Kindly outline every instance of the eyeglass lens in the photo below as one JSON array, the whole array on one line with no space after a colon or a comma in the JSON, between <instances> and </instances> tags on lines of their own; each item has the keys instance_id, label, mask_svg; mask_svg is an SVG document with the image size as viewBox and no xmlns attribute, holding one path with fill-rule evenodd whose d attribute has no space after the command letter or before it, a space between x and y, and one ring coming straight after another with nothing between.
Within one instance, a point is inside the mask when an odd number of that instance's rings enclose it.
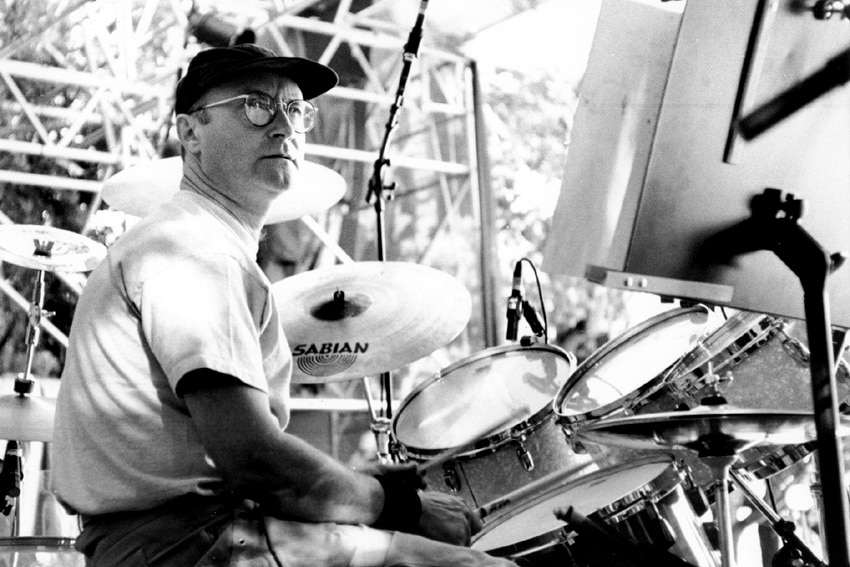
<instances>
[{"instance_id":1,"label":"eyeglass lens","mask_svg":"<svg viewBox=\"0 0 850 567\"><path fill-rule=\"evenodd\" d=\"M278 103L270 98L253 95L245 99L245 109L246 115L250 122L257 126L265 126L273 120L279 105L285 111L290 122L295 130L300 133L305 133L313 127L316 113L315 109L309 102L301 100L295 100L282 103Z\"/></svg>"}]
</instances>

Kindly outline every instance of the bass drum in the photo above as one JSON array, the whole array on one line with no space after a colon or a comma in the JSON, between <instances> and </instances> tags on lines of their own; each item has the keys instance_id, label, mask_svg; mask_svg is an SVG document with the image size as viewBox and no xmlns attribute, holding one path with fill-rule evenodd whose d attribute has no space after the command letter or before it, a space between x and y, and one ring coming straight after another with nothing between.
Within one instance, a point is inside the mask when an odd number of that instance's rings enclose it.
<instances>
[{"instance_id":1,"label":"bass drum","mask_svg":"<svg viewBox=\"0 0 850 567\"><path fill-rule=\"evenodd\" d=\"M584 535L572 531L554 512L570 508L598 523L604 523L625 540L666 551L697 567L718 567L720 558L711 544L704 526L706 520L693 508L685 492L691 485L687 474L669 456L648 456L591 473L577 480L555 474L497 502L485 509L484 528L473 538L472 548L512 560L522 567L538 567L556 565L575 567L605 567L620 564L622 549L604 549Z\"/></svg>"},{"instance_id":2,"label":"bass drum","mask_svg":"<svg viewBox=\"0 0 850 567\"><path fill-rule=\"evenodd\" d=\"M78 516L68 514L57 501L49 487L50 473L49 443L26 441L19 443L23 465L19 496L12 501L13 507L9 515L0 516L0 546L0 566L29 567L85 567L85 556L75 550L74 544L81 530Z\"/></svg>"},{"instance_id":3,"label":"bass drum","mask_svg":"<svg viewBox=\"0 0 850 567\"><path fill-rule=\"evenodd\" d=\"M507 346L488 349L448 367L419 386L401 403L392 423L394 437L402 458L424 464L448 450L456 449L459 453L436 469L427 469L425 479L430 489L458 495L474 508L479 508L554 471L567 471L576 475L596 466L589 456L574 453L554 420L551 407L553 396L575 370L575 356L554 346L539 344L528 346Z\"/></svg>"}]
</instances>

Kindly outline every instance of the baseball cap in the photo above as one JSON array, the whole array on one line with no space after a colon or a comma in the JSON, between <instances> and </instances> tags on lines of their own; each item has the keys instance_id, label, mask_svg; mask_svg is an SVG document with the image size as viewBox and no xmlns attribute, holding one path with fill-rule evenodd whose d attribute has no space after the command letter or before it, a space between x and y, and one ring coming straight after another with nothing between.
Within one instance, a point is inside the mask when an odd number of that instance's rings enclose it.
<instances>
[{"instance_id":1,"label":"baseball cap","mask_svg":"<svg viewBox=\"0 0 850 567\"><path fill-rule=\"evenodd\" d=\"M186 113L199 98L212 87L236 79L241 75L268 72L279 74L291 79L300 87L305 101L314 98L332 89L338 82L338 75L327 66L305 58L277 56L273 51L254 44L238 44L230 47L208 49L200 52L192 59L185 74L176 87L175 110L177 114Z\"/></svg>"}]
</instances>

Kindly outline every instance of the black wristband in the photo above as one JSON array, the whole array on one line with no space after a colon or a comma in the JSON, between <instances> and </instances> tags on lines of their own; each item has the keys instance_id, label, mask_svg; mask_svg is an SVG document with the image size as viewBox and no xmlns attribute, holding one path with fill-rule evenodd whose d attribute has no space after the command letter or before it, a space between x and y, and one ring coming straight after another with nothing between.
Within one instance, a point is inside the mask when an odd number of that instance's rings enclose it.
<instances>
[{"instance_id":1,"label":"black wristband","mask_svg":"<svg viewBox=\"0 0 850 567\"><path fill-rule=\"evenodd\" d=\"M416 533L422 512L421 502L417 488L409 483L395 480L389 476L381 475L374 476L380 482L384 492L384 503L380 516L372 526L377 529Z\"/></svg>"}]
</instances>

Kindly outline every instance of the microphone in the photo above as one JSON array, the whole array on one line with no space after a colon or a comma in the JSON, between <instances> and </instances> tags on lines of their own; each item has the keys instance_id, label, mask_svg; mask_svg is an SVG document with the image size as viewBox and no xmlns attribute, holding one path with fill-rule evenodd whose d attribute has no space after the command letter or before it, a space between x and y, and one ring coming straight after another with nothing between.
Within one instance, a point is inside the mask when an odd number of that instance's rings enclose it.
<instances>
[{"instance_id":1,"label":"microphone","mask_svg":"<svg viewBox=\"0 0 850 567\"><path fill-rule=\"evenodd\" d=\"M14 498L20 496L20 485L22 477L21 468L21 451L16 441L10 440L7 444L2 467L0 471L0 487L2 487L3 495Z\"/></svg>"},{"instance_id":2,"label":"microphone","mask_svg":"<svg viewBox=\"0 0 850 567\"><path fill-rule=\"evenodd\" d=\"M541 336L545 330L544 324L540 321L540 317L536 308L527 300L522 300L522 312L525 319L528 323L533 333L537 336Z\"/></svg>"},{"instance_id":3,"label":"microphone","mask_svg":"<svg viewBox=\"0 0 850 567\"><path fill-rule=\"evenodd\" d=\"M522 271L521 273L522 259L515 264L513 276L512 290L507 302L507 325L506 340L512 341L516 341L519 322L522 316L523 309L522 302Z\"/></svg>"}]
</instances>

